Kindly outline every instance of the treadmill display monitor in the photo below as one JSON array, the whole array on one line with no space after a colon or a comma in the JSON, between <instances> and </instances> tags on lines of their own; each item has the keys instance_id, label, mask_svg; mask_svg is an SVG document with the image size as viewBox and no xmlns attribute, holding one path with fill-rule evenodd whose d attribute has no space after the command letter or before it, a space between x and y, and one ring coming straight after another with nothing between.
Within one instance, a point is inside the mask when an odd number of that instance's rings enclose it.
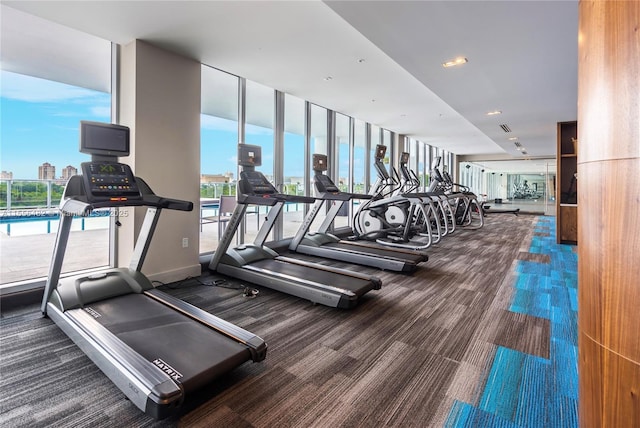
<instances>
[{"instance_id":1,"label":"treadmill display monitor","mask_svg":"<svg viewBox=\"0 0 640 428\"><path fill-rule=\"evenodd\" d=\"M380 159L381 160L385 158L387 147L379 144L379 145L376 146L375 157L376 159Z\"/></svg>"},{"instance_id":2,"label":"treadmill display monitor","mask_svg":"<svg viewBox=\"0 0 640 428\"><path fill-rule=\"evenodd\" d=\"M101 155L117 157L120 156L128 156L130 152L130 131L128 127L114 124L86 121L80 121L80 152L93 155Z\"/></svg>"},{"instance_id":3,"label":"treadmill display monitor","mask_svg":"<svg viewBox=\"0 0 640 428\"><path fill-rule=\"evenodd\" d=\"M261 147L256 145L240 144L238 146L238 164L243 167L253 167L261 165Z\"/></svg>"},{"instance_id":4,"label":"treadmill display monitor","mask_svg":"<svg viewBox=\"0 0 640 428\"><path fill-rule=\"evenodd\" d=\"M131 169L128 165L119 163L103 161L82 163L81 167L85 185L85 189L88 199L92 201L117 198L122 200L140 198L141 194Z\"/></svg>"},{"instance_id":5,"label":"treadmill display monitor","mask_svg":"<svg viewBox=\"0 0 640 428\"><path fill-rule=\"evenodd\" d=\"M402 152L400 158L400 163L405 164L407 164L409 161L410 154L407 152Z\"/></svg>"},{"instance_id":6,"label":"treadmill display monitor","mask_svg":"<svg viewBox=\"0 0 640 428\"><path fill-rule=\"evenodd\" d=\"M328 167L327 162L327 156L322 154L314 154L313 157L313 170L316 171L327 171Z\"/></svg>"}]
</instances>

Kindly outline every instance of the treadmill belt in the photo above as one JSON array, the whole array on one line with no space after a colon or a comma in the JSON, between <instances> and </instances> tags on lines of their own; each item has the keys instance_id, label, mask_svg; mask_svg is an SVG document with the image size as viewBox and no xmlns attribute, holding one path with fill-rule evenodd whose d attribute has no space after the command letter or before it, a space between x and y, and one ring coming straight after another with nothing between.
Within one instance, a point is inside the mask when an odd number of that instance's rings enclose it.
<instances>
[{"instance_id":1,"label":"treadmill belt","mask_svg":"<svg viewBox=\"0 0 640 428\"><path fill-rule=\"evenodd\" d=\"M245 346L186 316L142 294L129 294L91 304L83 309L91 315L101 324L142 356L160 368L183 385L186 391L194 390L208 383L215 378L231 370L251 358L250 352Z\"/></svg>"},{"instance_id":2,"label":"treadmill belt","mask_svg":"<svg viewBox=\"0 0 640 428\"><path fill-rule=\"evenodd\" d=\"M359 296L363 295L374 288L372 281L356 277L353 277L329 271L277 260L278 259L263 259L251 263L248 267L253 267L304 280L327 285L350 291Z\"/></svg>"},{"instance_id":3,"label":"treadmill belt","mask_svg":"<svg viewBox=\"0 0 640 428\"><path fill-rule=\"evenodd\" d=\"M367 255L372 255L383 258L393 259L410 263L418 264L424 260L424 255L416 253L417 254L410 254L399 252L393 253L383 248L377 248L368 246L354 245L350 244L347 242L340 242L336 243L329 243L323 244L323 247L334 249L337 251L344 251L357 253L361 253Z\"/></svg>"}]
</instances>

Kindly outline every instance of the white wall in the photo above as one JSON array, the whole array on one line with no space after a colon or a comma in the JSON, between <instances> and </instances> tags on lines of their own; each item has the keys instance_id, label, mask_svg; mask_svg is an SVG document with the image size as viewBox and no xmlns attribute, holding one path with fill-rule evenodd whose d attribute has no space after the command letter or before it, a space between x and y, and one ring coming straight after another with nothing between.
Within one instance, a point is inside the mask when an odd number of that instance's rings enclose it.
<instances>
[{"instance_id":1,"label":"white wall","mask_svg":"<svg viewBox=\"0 0 640 428\"><path fill-rule=\"evenodd\" d=\"M201 274L198 259L199 217L200 116L201 70L200 63L161 49L142 41L136 40L122 47L120 63L120 88L119 93L120 123L131 127L131 155L121 160L132 166L135 175L143 178L158 195L194 202L194 211L190 212L163 210L159 223L142 271L155 281L170 282ZM145 210L137 207L129 216L121 219L123 225L119 228L118 245L118 266L128 266L131 257L134 239L141 226ZM187 238L189 243L187 249L182 247L183 238Z\"/></svg>"}]
</instances>

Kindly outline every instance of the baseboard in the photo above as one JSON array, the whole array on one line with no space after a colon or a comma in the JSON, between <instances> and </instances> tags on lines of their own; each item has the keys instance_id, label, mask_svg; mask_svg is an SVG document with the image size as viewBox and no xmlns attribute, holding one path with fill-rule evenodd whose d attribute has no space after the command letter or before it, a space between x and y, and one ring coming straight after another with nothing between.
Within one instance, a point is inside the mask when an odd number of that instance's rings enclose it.
<instances>
[{"instance_id":1,"label":"baseboard","mask_svg":"<svg viewBox=\"0 0 640 428\"><path fill-rule=\"evenodd\" d=\"M166 284L183 280L190 277L199 277L201 274L201 264L194 264L189 266L167 271L157 273L146 276L152 281L157 281Z\"/></svg>"}]
</instances>

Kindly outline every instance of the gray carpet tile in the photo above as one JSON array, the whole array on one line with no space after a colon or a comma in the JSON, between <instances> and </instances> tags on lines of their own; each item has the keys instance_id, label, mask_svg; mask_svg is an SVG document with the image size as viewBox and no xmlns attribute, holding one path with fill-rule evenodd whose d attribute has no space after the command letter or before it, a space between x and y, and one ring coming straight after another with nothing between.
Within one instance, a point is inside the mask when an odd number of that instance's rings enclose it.
<instances>
[{"instance_id":1,"label":"gray carpet tile","mask_svg":"<svg viewBox=\"0 0 640 428\"><path fill-rule=\"evenodd\" d=\"M0 327L0 426L11 427L133 426L140 427L182 426L189 427L372 427L387 426L416 427L441 426L455 400L476 404L498 345L540 356L549 354L549 324L542 319L507 312L513 292L513 266L528 250L537 216L488 216L483 230L458 230L428 250L429 259L412 275L388 272L326 260L320 262L376 275L383 280L383 289L368 293L356 308L345 310L324 307L256 285L260 293L252 300L243 296L241 290L201 285L221 276L206 274L199 278L160 287L167 292L261 336L269 345L266 361L244 364L189 400L179 414L163 421L153 421L137 409L48 318L41 318L38 305L13 309L3 308ZM229 287L242 287L250 284L227 278ZM320 260L306 255L307 260Z\"/></svg>"}]
</instances>

